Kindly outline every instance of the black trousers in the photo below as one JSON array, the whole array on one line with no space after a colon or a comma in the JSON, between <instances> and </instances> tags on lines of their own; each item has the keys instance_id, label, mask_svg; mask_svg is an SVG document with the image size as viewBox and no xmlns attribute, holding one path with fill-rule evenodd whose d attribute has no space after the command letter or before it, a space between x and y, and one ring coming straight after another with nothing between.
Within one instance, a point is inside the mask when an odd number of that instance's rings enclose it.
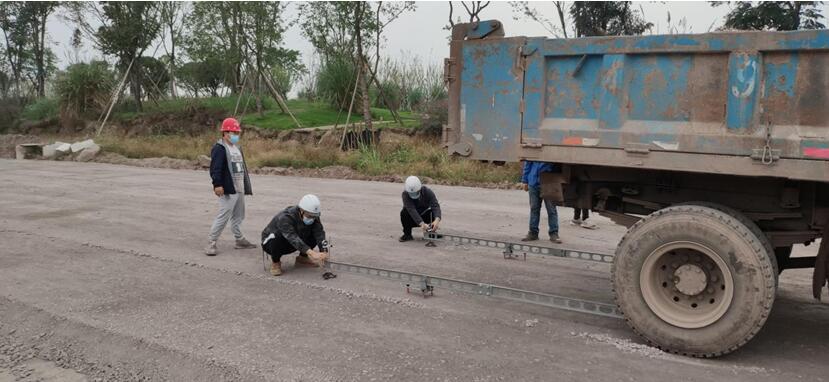
<instances>
[{"instance_id":1,"label":"black trousers","mask_svg":"<svg viewBox=\"0 0 829 382\"><path fill-rule=\"evenodd\" d=\"M282 256L297 252L298 250L280 234L276 233L275 237L262 246L263 250L271 256L273 262L279 262ZM301 238L305 244L312 248L316 247L318 244L310 231L307 235L301 237ZM298 254L301 256L308 256L305 254Z\"/></svg>"},{"instance_id":2,"label":"black trousers","mask_svg":"<svg viewBox=\"0 0 829 382\"><path fill-rule=\"evenodd\" d=\"M403 208L400 213L400 217L403 230L404 234L411 235L412 231L412 228L419 226L411 217L406 208ZM426 224L430 224L433 220L433 216L431 208L426 209L418 212L420 214L421 218Z\"/></svg>"},{"instance_id":3,"label":"black trousers","mask_svg":"<svg viewBox=\"0 0 829 382\"><path fill-rule=\"evenodd\" d=\"M574 220L579 220L584 221L588 219L589 217L589 209L584 209L574 208ZM581 219L580 216L580 212L581 214Z\"/></svg>"}]
</instances>

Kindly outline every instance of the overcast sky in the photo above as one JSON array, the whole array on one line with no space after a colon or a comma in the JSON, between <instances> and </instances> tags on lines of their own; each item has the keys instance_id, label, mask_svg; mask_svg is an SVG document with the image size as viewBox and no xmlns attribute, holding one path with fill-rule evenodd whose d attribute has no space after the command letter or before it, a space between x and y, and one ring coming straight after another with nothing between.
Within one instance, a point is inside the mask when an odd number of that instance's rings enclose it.
<instances>
[{"instance_id":1,"label":"overcast sky","mask_svg":"<svg viewBox=\"0 0 829 382\"><path fill-rule=\"evenodd\" d=\"M388 27L385 33L384 54L396 58L418 56L423 61L439 64L448 54L447 36L449 32L442 29L448 22L449 4L445 1L438 2L416 2L417 9L404 15ZM720 26L729 9L728 5L713 7L707 2L686 2L634 2L634 8L643 10L645 19L654 24L652 34L662 34L669 33L668 12L671 17L674 28L683 17L687 20L687 26L683 31L691 33L702 33ZM507 36L545 36L550 35L543 27L533 21L517 20L510 4L506 2L493 2L481 12L481 19L498 19L503 22ZM48 30L58 61L58 66L61 70L68 65L72 50L69 42L74 26L53 15L48 24ZM313 48L301 34L298 26L294 26L286 32L284 45L289 48L301 51L304 59L307 63L313 54ZM546 16L555 20L555 11L550 1L531 3ZM89 41L80 52L81 61L102 56L96 52ZM288 8L286 19L296 18L296 3L292 3ZM455 2L455 15L465 12L459 2ZM821 6L824 15L828 14L829 6ZM163 47L158 50L158 56L165 54Z\"/></svg>"}]
</instances>

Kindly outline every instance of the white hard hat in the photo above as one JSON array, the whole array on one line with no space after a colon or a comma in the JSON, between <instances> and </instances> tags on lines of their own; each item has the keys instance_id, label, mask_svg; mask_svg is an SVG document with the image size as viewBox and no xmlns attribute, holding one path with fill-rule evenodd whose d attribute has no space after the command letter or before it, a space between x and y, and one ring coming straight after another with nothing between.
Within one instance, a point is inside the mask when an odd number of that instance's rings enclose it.
<instances>
[{"instance_id":1,"label":"white hard hat","mask_svg":"<svg viewBox=\"0 0 829 382\"><path fill-rule=\"evenodd\" d=\"M422 184L419 178L415 176L409 176L405 181L404 190L409 193L416 193L420 191L422 187Z\"/></svg>"},{"instance_id":2,"label":"white hard hat","mask_svg":"<svg viewBox=\"0 0 829 382\"><path fill-rule=\"evenodd\" d=\"M315 195L311 194L308 194L302 197L298 205L300 209L309 214L313 216L319 216L321 211L320 202L319 198Z\"/></svg>"}]
</instances>

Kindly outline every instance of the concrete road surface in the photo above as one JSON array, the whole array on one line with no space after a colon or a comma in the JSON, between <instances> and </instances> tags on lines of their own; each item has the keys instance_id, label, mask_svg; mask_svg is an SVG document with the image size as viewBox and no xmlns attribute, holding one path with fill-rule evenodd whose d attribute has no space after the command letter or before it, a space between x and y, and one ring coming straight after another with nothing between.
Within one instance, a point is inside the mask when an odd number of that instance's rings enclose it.
<instances>
[{"instance_id":1,"label":"concrete road surface","mask_svg":"<svg viewBox=\"0 0 829 382\"><path fill-rule=\"evenodd\" d=\"M152 169L96 164L1 160L0 165L0 381L186 380L371 381L488 381L492 380L589 381L781 381L829 379L829 305L810 300L808 271L784 271L776 305L764 330L751 343L732 355L710 361L667 355L646 345L619 320L437 290L433 299L407 294L399 283L344 273L326 282L315 269L293 269L293 258L285 259L286 275L275 279L264 271L260 250L233 250L230 230L225 231L218 257L205 257L202 252L216 204L206 172ZM307 193L317 193L323 202L323 222L334 244L335 260L483 282L612 303L607 265L532 256L526 261L506 260L495 250L444 244L429 249L420 241L398 244L401 184L266 176L253 176L254 196L247 199L246 235L254 242L272 216ZM434 186L444 211L444 231L490 238L515 239L526 233L527 199L525 192ZM598 231L562 224L563 246L611 253L624 230L597 216ZM571 209L559 208L562 223L569 221ZM797 255L807 255L817 248L797 248Z\"/></svg>"}]
</instances>

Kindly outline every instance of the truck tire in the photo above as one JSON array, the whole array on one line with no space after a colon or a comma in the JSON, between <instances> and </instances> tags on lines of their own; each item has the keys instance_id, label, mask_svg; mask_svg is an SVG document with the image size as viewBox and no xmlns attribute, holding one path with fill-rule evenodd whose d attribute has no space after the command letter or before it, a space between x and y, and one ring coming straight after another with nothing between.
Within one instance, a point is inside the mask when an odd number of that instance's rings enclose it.
<instances>
[{"instance_id":1,"label":"truck tire","mask_svg":"<svg viewBox=\"0 0 829 382\"><path fill-rule=\"evenodd\" d=\"M733 351L745 344L763 327L774 301L776 285L776 272L765 240L739 219L724 211L707 206L695 205L677 205L660 210L643 219L630 228L618 247L612 269L612 279L616 302L630 327L654 346L669 352L697 357L716 357Z\"/></svg>"},{"instance_id":2,"label":"truck tire","mask_svg":"<svg viewBox=\"0 0 829 382\"><path fill-rule=\"evenodd\" d=\"M710 202L695 201L679 204L682 205L697 205L712 208L723 212L737 219L753 232L761 241L766 248L767 252L770 256L774 270L775 275L779 275L782 270L779 266L780 263L779 256L776 256L776 250L772 245L770 240L756 223L741 212L733 208L721 204ZM775 282L777 286L779 277L776 276Z\"/></svg>"}]
</instances>

